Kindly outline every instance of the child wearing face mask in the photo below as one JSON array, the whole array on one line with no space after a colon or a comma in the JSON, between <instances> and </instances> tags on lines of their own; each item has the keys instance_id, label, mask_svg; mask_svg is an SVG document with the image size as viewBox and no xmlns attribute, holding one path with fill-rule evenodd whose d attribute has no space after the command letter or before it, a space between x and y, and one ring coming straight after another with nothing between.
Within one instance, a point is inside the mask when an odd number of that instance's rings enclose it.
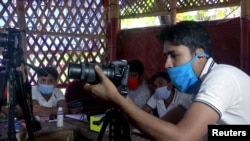
<instances>
[{"instance_id":1,"label":"child wearing face mask","mask_svg":"<svg viewBox=\"0 0 250 141\"><path fill-rule=\"evenodd\" d=\"M142 108L146 103L149 98L150 98L151 94L148 84L143 80L142 76L144 72L144 67L143 63L139 60L135 59L131 60L129 60L128 63L130 68L129 69L128 86L129 90L128 95L131 99L138 107Z\"/></svg>"},{"instance_id":2,"label":"child wearing face mask","mask_svg":"<svg viewBox=\"0 0 250 141\"><path fill-rule=\"evenodd\" d=\"M55 68L51 67L45 67L40 69L42 73L38 73L38 78L37 85L33 86L32 87L32 97L33 111L34 115L41 115L48 114L51 116L49 117L54 117L57 115L57 111L58 107L63 107L63 111L64 113L68 113L68 110L64 95L63 94L61 90L57 88L55 88L57 84L58 74L57 70Z\"/></svg>"},{"instance_id":3,"label":"child wearing face mask","mask_svg":"<svg viewBox=\"0 0 250 141\"><path fill-rule=\"evenodd\" d=\"M185 107L190 103L186 104L184 103L191 102L192 96L190 95L184 94L180 94L180 92L175 89L171 83L170 80L169 76L167 72L163 71L164 72L159 72L154 75L151 77L151 81L155 89L154 93L147 102L147 103L143 108L146 112L151 113L154 109L158 109L157 110L158 117L162 117L169 111L173 108L181 104L185 104L183 106Z\"/></svg>"}]
</instances>

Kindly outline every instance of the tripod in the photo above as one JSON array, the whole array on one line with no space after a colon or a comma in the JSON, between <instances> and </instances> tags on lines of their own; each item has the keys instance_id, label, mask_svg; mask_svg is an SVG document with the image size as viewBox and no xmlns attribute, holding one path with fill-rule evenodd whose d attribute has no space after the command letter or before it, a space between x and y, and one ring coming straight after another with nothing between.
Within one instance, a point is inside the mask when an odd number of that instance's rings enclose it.
<instances>
[{"instance_id":1,"label":"tripod","mask_svg":"<svg viewBox=\"0 0 250 141\"><path fill-rule=\"evenodd\" d=\"M105 132L106 129L109 124L109 141L131 141L130 130L127 119L125 118L121 112L114 108L110 108L112 109L108 110L104 117L99 121L97 121L98 123L93 122L95 123L93 124L101 124L102 121L103 123L103 124L97 140L97 141L101 141Z\"/></svg>"},{"instance_id":2,"label":"tripod","mask_svg":"<svg viewBox=\"0 0 250 141\"><path fill-rule=\"evenodd\" d=\"M27 129L29 140L30 141L34 141L34 137L33 132L37 131L41 129L41 125L40 124L34 117L31 109L32 105L31 98L31 90L30 85L27 80L25 84L24 84L22 72L16 69L25 63L23 57L23 52L21 47L21 34L19 30L13 28L9 28L7 29L8 33L7 34L3 33L0 34L0 47L4 46L4 49L2 62L4 66L5 67L1 67L1 71L4 71L3 75L3 81L1 82L0 88L1 88L0 92L3 93L5 88L8 88L8 98L7 102L8 110L8 136L7 141L16 141L15 120L15 110L16 102L19 104L23 113ZM26 77L27 76L27 72L25 68ZM2 106L0 101L0 108Z\"/></svg>"}]
</instances>

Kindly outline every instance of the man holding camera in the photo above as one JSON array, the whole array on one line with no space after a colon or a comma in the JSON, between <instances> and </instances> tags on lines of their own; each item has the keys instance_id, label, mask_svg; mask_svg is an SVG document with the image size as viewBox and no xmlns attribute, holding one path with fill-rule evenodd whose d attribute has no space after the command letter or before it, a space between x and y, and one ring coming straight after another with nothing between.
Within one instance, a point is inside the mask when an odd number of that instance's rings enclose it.
<instances>
[{"instance_id":1,"label":"man holding camera","mask_svg":"<svg viewBox=\"0 0 250 141\"><path fill-rule=\"evenodd\" d=\"M119 94L116 87L112 83L103 73L101 69L97 66L95 66L95 70L100 78L100 83L96 85L86 84L85 88L90 90L97 96L101 98L114 103L117 107L121 109L124 113L135 126L146 134L153 140L162 141L170 140L181 141L193 141L205 139L207 134L209 137L208 126L210 125L214 125L218 128L222 125L227 125L229 130L224 131L228 133L231 128L236 128L232 125L250 125L250 110L246 107L250 107L250 97L249 93L250 89L250 78L247 74L233 66L222 64L217 64L211 56L210 58L211 42L209 34L203 26L197 22L193 21L184 21L165 28L159 34L160 40L164 42L163 53L166 57L165 66L166 70L169 74L172 83L179 91L190 94L195 96L193 102L184 115L177 124L175 124L161 120L143 111L132 103L129 98L125 98ZM246 132L246 128L234 131ZM220 134L222 139L223 134ZM242 138L246 139L243 135ZM235 139L241 140L236 137Z\"/></svg>"}]
</instances>

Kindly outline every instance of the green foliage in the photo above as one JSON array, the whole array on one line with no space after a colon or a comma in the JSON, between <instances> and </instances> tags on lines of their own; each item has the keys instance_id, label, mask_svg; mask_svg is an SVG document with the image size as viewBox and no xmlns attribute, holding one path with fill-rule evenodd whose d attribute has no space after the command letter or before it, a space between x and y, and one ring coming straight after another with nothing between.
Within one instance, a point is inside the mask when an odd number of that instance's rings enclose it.
<instances>
[{"instance_id":1,"label":"green foliage","mask_svg":"<svg viewBox=\"0 0 250 141\"><path fill-rule=\"evenodd\" d=\"M202 21L206 21L222 19L230 18L239 17L240 12L240 8L237 6L232 7L220 8L214 9L210 9L195 11L188 12L182 13L177 14L177 21L189 20Z\"/></svg>"},{"instance_id":2,"label":"green foliage","mask_svg":"<svg viewBox=\"0 0 250 141\"><path fill-rule=\"evenodd\" d=\"M178 13L176 16L176 21L190 20L195 21L206 21L222 19L238 17L240 16L240 7L238 6L233 6L235 7L230 7L213 9L209 9L196 11L192 11L183 13ZM124 19L121 19L121 29L131 28L146 27L151 26L155 26L160 24L159 19L158 17L145 17L143 18ZM153 5L154 0L147 0L146 2L148 3L152 3Z\"/></svg>"}]
</instances>

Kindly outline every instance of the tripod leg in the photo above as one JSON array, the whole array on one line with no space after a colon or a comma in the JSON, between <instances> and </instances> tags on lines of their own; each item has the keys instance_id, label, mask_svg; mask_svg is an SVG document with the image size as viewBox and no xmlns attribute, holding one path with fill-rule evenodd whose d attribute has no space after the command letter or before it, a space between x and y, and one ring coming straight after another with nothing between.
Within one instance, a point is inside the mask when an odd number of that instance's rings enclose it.
<instances>
[{"instance_id":1,"label":"tripod leg","mask_svg":"<svg viewBox=\"0 0 250 141\"><path fill-rule=\"evenodd\" d=\"M14 141L18 140L16 138L15 125L14 127L15 121L14 112L16 97L15 92L16 94L15 83L16 85L15 78L15 73L12 68L12 70L10 72L9 82L8 86L8 90L9 92L7 106L8 104L8 136L7 141Z\"/></svg>"},{"instance_id":2,"label":"tripod leg","mask_svg":"<svg viewBox=\"0 0 250 141\"><path fill-rule=\"evenodd\" d=\"M116 110L114 112L114 135L113 137L115 141L131 141L130 130L130 128L128 122L121 112L120 112Z\"/></svg>"},{"instance_id":3,"label":"tripod leg","mask_svg":"<svg viewBox=\"0 0 250 141\"><path fill-rule=\"evenodd\" d=\"M23 80L21 79L22 77L22 75L19 71L16 76L17 84L17 89L19 93L18 96L18 100L19 100L18 102L20 106L22 109L26 125L29 139L29 141L33 141L35 140L34 137L32 129L33 129L31 119L31 115L30 110L31 112L30 108L27 103L28 103L24 87L23 86Z\"/></svg>"},{"instance_id":4,"label":"tripod leg","mask_svg":"<svg viewBox=\"0 0 250 141\"><path fill-rule=\"evenodd\" d=\"M131 139L130 128L127 120L123 115L123 114L117 111L117 117L118 115L117 119L118 119L117 121L120 126L120 131L121 131L119 136L121 139L119 140L124 141L131 141Z\"/></svg>"},{"instance_id":5,"label":"tripod leg","mask_svg":"<svg viewBox=\"0 0 250 141\"><path fill-rule=\"evenodd\" d=\"M130 130L128 123L124 116L119 112L115 109L112 109L106 113L102 128L101 127L101 131L98 137L98 140L96 141L101 141L105 132L105 130L108 124L109 124L109 141L131 141Z\"/></svg>"},{"instance_id":6,"label":"tripod leg","mask_svg":"<svg viewBox=\"0 0 250 141\"><path fill-rule=\"evenodd\" d=\"M97 141L101 141L102 140L107 127L109 123L110 117L111 115L109 114L111 114L109 110L104 117L102 118L104 118L102 127L99 134Z\"/></svg>"},{"instance_id":7,"label":"tripod leg","mask_svg":"<svg viewBox=\"0 0 250 141\"><path fill-rule=\"evenodd\" d=\"M0 113L1 111L1 107L4 105L6 105L6 101L7 99L4 94L5 94L7 79L8 79L6 73L2 71L0 71Z\"/></svg>"}]
</instances>

